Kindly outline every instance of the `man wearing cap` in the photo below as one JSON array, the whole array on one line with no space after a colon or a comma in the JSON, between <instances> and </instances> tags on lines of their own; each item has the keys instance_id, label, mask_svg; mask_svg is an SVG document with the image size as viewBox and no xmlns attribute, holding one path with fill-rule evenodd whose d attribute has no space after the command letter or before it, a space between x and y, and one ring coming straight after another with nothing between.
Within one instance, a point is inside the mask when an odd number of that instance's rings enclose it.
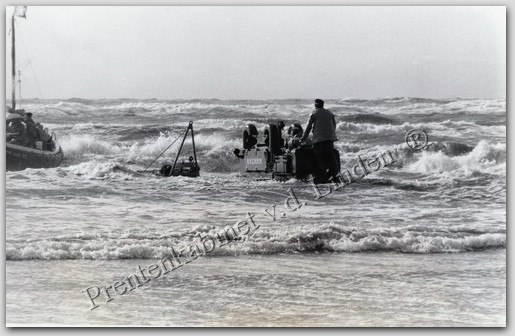
<instances>
[{"instance_id":1,"label":"man wearing cap","mask_svg":"<svg viewBox=\"0 0 515 336\"><path fill-rule=\"evenodd\" d=\"M338 165L336 161L334 146L334 141L338 140L335 133L336 125L335 118L332 112L324 108L324 101L320 99L315 99L315 111L312 112L309 118L308 124L301 139L303 141L307 139L311 131L313 131L313 149L321 177L315 175L315 183L326 183L330 177L335 177L338 173Z\"/></svg>"}]
</instances>

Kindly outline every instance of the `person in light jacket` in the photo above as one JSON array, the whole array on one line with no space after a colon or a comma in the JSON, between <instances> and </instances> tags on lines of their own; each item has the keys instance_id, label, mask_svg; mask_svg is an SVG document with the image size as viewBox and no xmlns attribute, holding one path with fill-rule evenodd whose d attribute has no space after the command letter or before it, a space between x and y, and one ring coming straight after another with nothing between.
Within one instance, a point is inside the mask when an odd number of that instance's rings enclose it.
<instances>
[{"instance_id":1,"label":"person in light jacket","mask_svg":"<svg viewBox=\"0 0 515 336\"><path fill-rule=\"evenodd\" d=\"M315 111L312 112L309 118L308 124L302 137L301 140L305 141L308 137L311 131L313 131L313 136L312 140L313 144L313 149L319 171L317 172L320 174L315 174L315 183L328 183L330 177L335 177L338 173L338 163L337 165L334 146L334 142L338 140L336 134L336 124L334 115L331 111L324 108L324 101L321 99L315 99Z\"/></svg>"}]
</instances>

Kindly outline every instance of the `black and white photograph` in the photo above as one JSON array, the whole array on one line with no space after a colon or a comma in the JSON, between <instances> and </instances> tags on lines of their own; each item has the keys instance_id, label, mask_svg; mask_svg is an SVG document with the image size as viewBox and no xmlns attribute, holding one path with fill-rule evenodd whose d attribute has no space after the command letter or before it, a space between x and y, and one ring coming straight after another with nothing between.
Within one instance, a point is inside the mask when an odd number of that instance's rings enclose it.
<instances>
[{"instance_id":1,"label":"black and white photograph","mask_svg":"<svg viewBox=\"0 0 515 336\"><path fill-rule=\"evenodd\" d=\"M5 5L5 320L8 327L48 326L93 327L507 327L507 180L506 176L507 6L410 6L130 5L17 5Z\"/></svg>"}]
</instances>

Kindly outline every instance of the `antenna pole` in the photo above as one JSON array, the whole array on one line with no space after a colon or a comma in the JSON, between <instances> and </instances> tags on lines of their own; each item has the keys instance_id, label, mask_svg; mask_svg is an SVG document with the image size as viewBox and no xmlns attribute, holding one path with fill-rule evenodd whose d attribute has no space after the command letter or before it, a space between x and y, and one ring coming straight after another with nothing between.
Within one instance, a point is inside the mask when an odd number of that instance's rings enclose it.
<instances>
[{"instance_id":1,"label":"antenna pole","mask_svg":"<svg viewBox=\"0 0 515 336\"><path fill-rule=\"evenodd\" d=\"M18 71L18 97L19 102L18 106L20 110L21 108L22 95L21 86L21 71Z\"/></svg>"},{"instance_id":2,"label":"antenna pole","mask_svg":"<svg viewBox=\"0 0 515 336\"><path fill-rule=\"evenodd\" d=\"M15 88L16 82L15 78L16 76L15 55L15 25L14 12L13 14L11 23L12 39L12 48L11 52L12 64L12 109L14 113L16 110L16 99Z\"/></svg>"}]
</instances>

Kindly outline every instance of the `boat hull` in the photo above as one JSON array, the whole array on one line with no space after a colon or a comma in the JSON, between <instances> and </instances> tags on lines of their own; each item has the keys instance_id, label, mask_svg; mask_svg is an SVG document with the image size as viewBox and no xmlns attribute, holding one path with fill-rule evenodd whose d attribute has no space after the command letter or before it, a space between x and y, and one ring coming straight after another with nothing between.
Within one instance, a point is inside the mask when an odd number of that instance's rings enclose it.
<instances>
[{"instance_id":1,"label":"boat hull","mask_svg":"<svg viewBox=\"0 0 515 336\"><path fill-rule=\"evenodd\" d=\"M27 168L50 168L59 166L63 157L63 153L61 147L57 144L55 151L45 151L34 148L11 144L6 144L6 171L12 171L23 170Z\"/></svg>"}]
</instances>

